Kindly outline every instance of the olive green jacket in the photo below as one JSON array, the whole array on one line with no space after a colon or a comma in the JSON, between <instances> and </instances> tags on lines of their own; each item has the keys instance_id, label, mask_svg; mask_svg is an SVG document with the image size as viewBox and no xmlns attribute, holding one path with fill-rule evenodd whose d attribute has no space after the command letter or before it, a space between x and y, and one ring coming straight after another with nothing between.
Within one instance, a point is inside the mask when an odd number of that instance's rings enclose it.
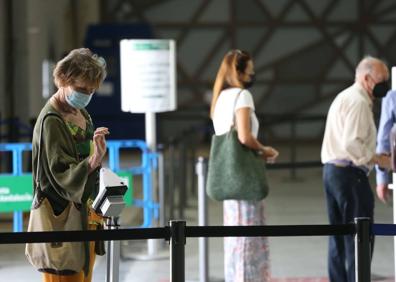
<instances>
[{"instance_id":1,"label":"olive green jacket","mask_svg":"<svg viewBox=\"0 0 396 282\"><path fill-rule=\"evenodd\" d=\"M47 102L41 111L39 115L34 129L32 143L32 163L33 185L35 193L32 208L37 207L41 197L46 197L50 202L55 214L59 215L67 206L70 201L76 203L80 207L82 218L82 226L86 231L88 217L86 203L90 195L98 189L97 184L98 170L89 173L89 169L88 158L79 161L78 154L72 134L58 111ZM39 153L39 146L41 146L41 154L38 177L40 187L35 183ZM42 139L40 144L40 130L43 123ZM84 110L84 115L89 117L88 113ZM48 116L48 112L53 114ZM44 124L42 121L45 116Z\"/></svg>"},{"instance_id":2,"label":"olive green jacket","mask_svg":"<svg viewBox=\"0 0 396 282\"><path fill-rule=\"evenodd\" d=\"M60 113L55 110L48 102L42 110L39 115L34 129L32 143L32 166L33 180L37 179L36 178L40 131L42 120L48 113L54 113L58 116L51 115L46 118L43 124L43 129L41 145L41 153L39 173L39 182L41 190L49 200L56 214L61 213L66 207L70 201L80 204L85 204L91 194L97 190L97 170L89 174L89 169L88 158L79 161L76 147L72 136L67 126L61 117ZM34 189L38 188L34 182Z\"/></svg>"}]
</instances>

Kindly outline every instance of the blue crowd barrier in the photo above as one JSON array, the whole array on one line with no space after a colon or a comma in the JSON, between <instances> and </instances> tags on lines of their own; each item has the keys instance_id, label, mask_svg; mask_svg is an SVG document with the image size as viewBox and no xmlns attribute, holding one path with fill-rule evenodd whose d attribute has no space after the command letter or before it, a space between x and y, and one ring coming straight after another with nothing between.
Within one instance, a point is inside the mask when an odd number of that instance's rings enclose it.
<instances>
[{"instance_id":1,"label":"blue crowd barrier","mask_svg":"<svg viewBox=\"0 0 396 282\"><path fill-rule=\"evenodd\" d=\"M159 215L159 204L153 201L152 176L152 171L158 167L158 154L150 151L146 143L140 140L109 140L107 144L109 160L109 168L115 172L129 172L133 175L142 175L143 183L142 182L143 191L143 195L142 199L134 199L133 205L143 209L143 223L138 227L151 227L154 219L158 219ZM0 143L0 153L5 152L11 152L12 156L12 168L11 173L0 173L0 176L31 176L31 172L23 172L23 152L32 150L32 143ZM136 148L142 151L141 166L130 166L125 168L121 168L120 163L120 150L126 148ZM15 210L13 213L13 232L19 232L23 231L23 210Z\"/></svg>"},{"instance_id":2,"label":"blue crowd barrier","mask_svg":"<svg viewBox=\"0 0 396 282\"><path fill-rule=\"evenodd\" d=\"M109 155L109 168L116 172L123 171L127 171L134 175L143 175L143 180L142 186L143 190L143 199L134 199L134 205L143 209L143 224L139 227L148 227L152 226L152 219L159 219L159 204L153 201L152 180L152 171L158 167L158 154L151 152L146 143L140 140L109 140L107 144ZM142 150L142 156L141 165L136 167L122 168L120 166L120 149L124 149L126 148L136 148Z\"/></svg>"}]
</instances>

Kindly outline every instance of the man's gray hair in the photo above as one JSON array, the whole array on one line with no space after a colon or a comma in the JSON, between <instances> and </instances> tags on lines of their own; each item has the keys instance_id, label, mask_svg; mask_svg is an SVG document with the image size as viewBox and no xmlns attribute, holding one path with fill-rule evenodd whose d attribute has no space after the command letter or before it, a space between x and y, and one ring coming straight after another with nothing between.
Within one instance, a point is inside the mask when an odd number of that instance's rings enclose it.
<instances>
[{"instance_id":1,"label":"man's gray hair","mask_svg":"<svg viewBox=\"0 0 396 282\"><path fill-rule=\"evenodd\" d=\"M367 55L360 61L356 68L355 75L356 78L366 74L371 74L373 69L376 64L379 64L386 65L385 62L380 59Z\"/></svg>"}]
</instances>

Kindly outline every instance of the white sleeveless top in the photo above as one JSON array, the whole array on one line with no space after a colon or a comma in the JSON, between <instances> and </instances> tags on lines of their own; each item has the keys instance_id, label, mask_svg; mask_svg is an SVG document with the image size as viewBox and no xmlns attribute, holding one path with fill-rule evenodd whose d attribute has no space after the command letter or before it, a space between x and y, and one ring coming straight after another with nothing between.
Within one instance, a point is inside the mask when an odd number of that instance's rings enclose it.
<instances>
[{"instance_id":1,"label":"white sleeveless top","mask_svg":"<svg viewBox=\"0 0 396 282\"><path fill-rule=\"evenodd\" d=\"M212 120L216 136L217 135L221 135L227 133L230 129L234 122L235 118L235 114L238 109L247 107L251 109L251 115L250 119L251 123L251 131L253 136L257 138L259 127L259 123L255 111L254 102L251 94L248 90L239 88L229 88L221 92L216 103L213 114ZM240 93L238 99L235 103L235 99L237 98L239 91ZM234 103L236 108L234 110Z\"/></svg>"}]
</instances>

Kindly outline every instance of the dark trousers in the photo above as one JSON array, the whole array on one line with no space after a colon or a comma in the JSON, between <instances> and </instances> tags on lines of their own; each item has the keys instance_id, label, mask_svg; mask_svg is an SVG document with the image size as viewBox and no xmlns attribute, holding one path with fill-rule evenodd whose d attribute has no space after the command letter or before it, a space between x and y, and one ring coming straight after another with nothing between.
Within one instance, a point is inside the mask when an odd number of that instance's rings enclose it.
<instances>
[{"instance_id":1,"label":"dark trousers","mask_svg":"<svg viewBox=\"0 0 396 282\"><path fill-rule=\"evenodd\" d=\"M373 219L374 205L374 196L369 183L367 175L361 169L349 166L342 167L331 164L324 164L323 178L327 203L328 215L330 224L344 224L353 223L355 217L368 217ZM328 261L328 266L329 278L331 282L355 282L355 276L354 236L350 235L344 236L330 236L329 240ZM373 248L373 237L371 247Z\"/></svg>"}]
</instances>

